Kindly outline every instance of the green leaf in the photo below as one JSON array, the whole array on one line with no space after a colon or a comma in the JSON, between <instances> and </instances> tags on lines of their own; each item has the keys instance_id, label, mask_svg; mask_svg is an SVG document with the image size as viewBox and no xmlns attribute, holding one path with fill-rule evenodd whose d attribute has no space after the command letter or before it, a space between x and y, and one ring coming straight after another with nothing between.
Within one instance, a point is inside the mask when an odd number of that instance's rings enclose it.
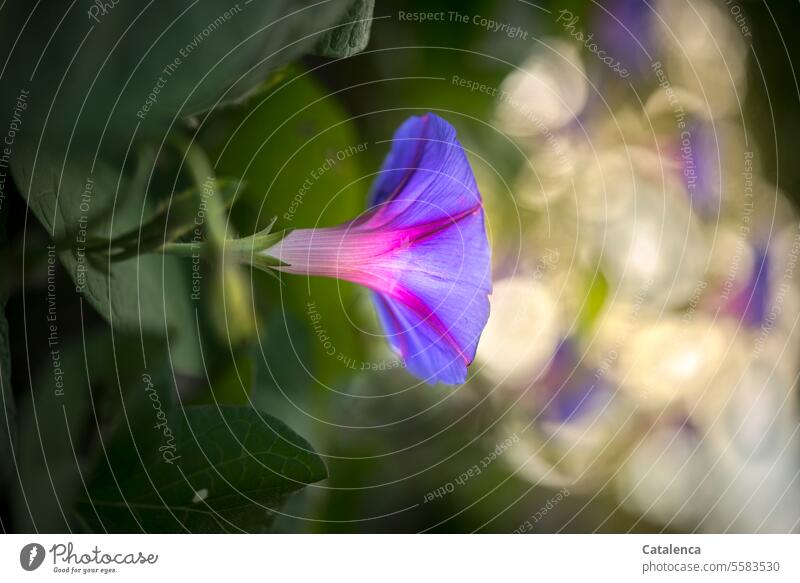
<instances>
[{"instance_id":1,"label":"green leaf","mask_svg":"<svg viewBox=\"0 0 800 583\"><path fill-rule=\"evenodd\" d=\"M77 511L83 524L93 530L115 532L258 532L267 530L277 508L288 494L327 476L324 464L307 443L279 420L247 407L223 406L203 406L169 410L163 409L163 428L153 428L159 423L154 405L149 418L142 420L128 431L121 431L110 449L108 458L101 461L89 487L89 496L80 502Z\"/></svg>"},{"instance_id":2,"label":"green leaf","mask_svg":"<svg viewBox=\"0 0 800 583\"><path fill-rule=\"evenodd\" d=\"M211 0L192 3L168 0L146 6L133 2L119 2L111 8L95 12L91 6L52 5L40 10L30 3L14 2L4 8L0 37L16 39L4 84L5 105L9 105L20 88L29 88L31 97L24 124L35 127L33 134L38 138L44 126L60 135L69 135L74 130L80 135L108 140L107 148L125 147L134 134L138 138L165 134L176 119L201 112L237 98L256 87L272 71L312 50L328 30L344 19L353 1L337 0L322 3L311 0L271 0L267 2L235 2L231 0Z\"/></svg>"},{"instance_id":3,"label":"green leaf","mask_svg":"<svg viewBox=\"0 0 800 583\"><path fill-rule=\"evenodd\" d=\"M261 337L252 350L254 379L251 398L255 407L269 411L279 418L292 419L292 427L301 434L313 440L326 441L328 437L317 419L327 417L333 394L327 390L312 390L315 385L313 380L314 348L315 337L311 328L290 310L283 310L276 306L265 307L260 310L265 316ZM298 415L297 410L304 411L304 415Z\"/></svg>"},{"instance_id":4,"label":"green leaf","mask_svg":"<svg viewBox=\"0 0 800 583\"><path fill-rule=\"evenodd\" d=\"M13 436L15 432L15 407L10 374L11 361L8 323L4 313L7 300L5 293L0 287L0 489L6 484L12 475L14 455L13 450ZM5 222L7 213L4 199L0 196L0 244L4 244L6 240ZM12 275L7 273L6 277Z\"/></svg>"},{"instance_id":5,"label":"green leaf","mask_svg":"<svg viewBox=\"0 0 800 583\"><path fill-rule=\"evenodd\" d=\"M13 469L13 436L15 432L15 406L11 384L10 371L11 362L10 353L10 344L8 324L3 312L5 307L5 302L3 298L0 302L0 485L6 484L12 475Z\"/></svg>"},{"instance_id":6,"label":"green leaf","mask_svg":"<svg viewBox=\"0 0 800 583\"><path fill-rule=\"evenodd\" d=\"M334 28L324 35L314 51L319 55L334 58L347 58L365 49L369 39L370 31L374 6L374 0L356 0L350 6L342 21Z\"/></svg>"},{"instance_id":7,"label":"green leaf","mask_svg":"<svg viewBox=\"0 0 800 583\"><path fill-rule=\"evenodd\" d=\"M152 194L147 197L139 175L148 173L153 162L146 156L135 174L122 169L115 170L113 164L102 160L90 161L81 156L65 159L41 151L37 158L28 158L26 153L18 153L14 160L14 177L21 190L27 193L27 204L56 242L59 258L75 284L75 289L118 331L162 335L169 334L175 353L175 366L180 370L199 371L198 345L194 332L194 310L189 283L190 265L184 259L154 255L145 255L118 262L92 260L86 249L86 241L100 238L109 239L137 228L155 205Z\"/></svg>"},{"instance_id":8,"label":"green leaf","mask_svg":"<svg viewBox=\"0 0 800 583\"><path fill-rule=\"evenodd\" d=\"M252 385L254 374L253 367L254 359L250 351L240 350L232 352L230 346L221 346L206 339L204 343L206 360L209 364L209 391L201 394L191 404L200 405L247 405L250 401Z\"/></svg>"},{"instance_id":9,"label":"green leaf","mask_svg":"<svg viewBox=\"0 0 800 583\"><path fill-rule=\"evenodd\" d=\"M16 530L23 532L67 532L74 527L70 518L72 506L83 489L83 480L98 449L102 449L102 442L98 438L121 417L120 395L124 399L126 412L132 410L140 400L141 386L140 375L147 370L141 347L148 346L148 364L151 368L169 370L162 366L166 359L164 344L136 336L121 336L105 326L86 336L64 337L66 331L59 327L44 360L37 368L31 391L20 398L18 450L19 481L15 487L12 502ZM49 325L46 311L26 314L32 327Z\"/></svg>"},{"instance_id":10,"label":"green leaf","mask_svg":"<svg viewBox=\"0 0 800 583\"><path fill-rule=\"evenodd\" d=\"M90 176L94 182L88 225L90 236L109 238L136 228L152 208L144 202L144 187L138 192L115 169L140 140L164 135L173 130L176 120L238 99L258 86L271 72L312 49L326 32L344 17L352 1L338 0L322 3L292 0L238 3L222 0L212 0L191 4L170 0L146 8L125 2L101 10L51 6L46 10L15 1L6 6L0 24L0 43L14 38L14 49L0 93L0 105L14 113L15 140L11 162L14 179L36 216L58 241L74 239L82 216L81 197ZM73 252L59 246L60 258L90 303L119 330L141 329L145 332L181 330L174 338L175 367L181 371L200 375L199 345L190 325L196 315L188 287L188 263L162 257L143 257L98 269Z\"/></svg>"},{"instance_id":11,"label":"green leaf","mask_svg":"<svg viewBox=\"0 0 800 583\"><path fill-rule=\"evenodd\" d=\"M313 357L312 331L304 322L291 312L274 308L270 309L265 307L263 311L267 314L263 336L253 349L254 369L254 387L262 394L266 392L280 393L291 388L294 399L302 398L311 382L307 368ZM274 403L270 403L269 411L273 411Z\"/></svg>"},{"instance_id":12,"label":"green leaf","mask_svg":"<svg viewBox=\"0 0 800 583\"><path fill-rule=\"evenodd\" d=\"M363 180L362 161L374 146L360 138L352 121L336 100L309 72L293 66L287 70L285 80L259 99L248 100L242 107L225 109L212 116L198 136L219 175L238 177L246 184L233 209L233 219L241 234L254 233L265 228L276 218L272 231L336 225L364 211L369 180Z\"/></svg>"}]
</instances>

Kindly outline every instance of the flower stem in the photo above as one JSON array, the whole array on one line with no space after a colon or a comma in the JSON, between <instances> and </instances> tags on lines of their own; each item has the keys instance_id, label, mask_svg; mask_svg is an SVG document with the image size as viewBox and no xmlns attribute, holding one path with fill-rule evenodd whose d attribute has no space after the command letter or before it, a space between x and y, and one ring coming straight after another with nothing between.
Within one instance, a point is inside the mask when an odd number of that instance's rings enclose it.
<instances>
[{"instance_id":1,"label":"flower stem","mask_svg":"<svg viewBox=\"0 0 800 583\"><path fill-rule=\"evenodd\" d=\"M205 218L207 238L214 248L220 250L226 237L227 223L225 216L225 207L219 192L215 175L212 167L205 153L196 143L176 134L172 134L169 139L178 149L184 152L186 166L195 184L208 206L208 212Z\"/></svg>"}]
</instances>

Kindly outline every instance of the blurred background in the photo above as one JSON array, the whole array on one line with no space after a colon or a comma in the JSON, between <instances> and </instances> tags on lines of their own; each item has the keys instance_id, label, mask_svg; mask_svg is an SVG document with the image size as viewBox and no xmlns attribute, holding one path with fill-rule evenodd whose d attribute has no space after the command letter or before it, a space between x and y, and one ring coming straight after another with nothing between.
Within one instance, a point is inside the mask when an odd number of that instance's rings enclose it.
<instances>
[{"instance_id":1,"label":"blurred background","mask_svg":"<svg viewBox=\"0 0 800 583\"><path fill-rule=\"evenodd\" d=\"M393 131L409 116L431 111L453 123L471 162L484 200L493 258L492 312L466 385L428 387L407 374L382 337L366 290L343 282L296 277L277 280L254 269L243 272L249 296L238 305L235 292L216 297L181 320L189 340L171 341L160 364L181 404L248 404L281 420L307 441L326 465L328 477L292 494L273 514L269 530L283 532L789 532L800 528L798 400L800 289L795 271L800 245L800 172L794 145L800 137L800 92L793 64L800 48L793 28L800 16L797 4L741 0L576 1L383 1L376 3L368 46L360 53L339 60L307 55L271 72L258 91L187 123L220 176L240 181L228 228L247 235L277 219L275 228L330 227L364 211L367 191L387 152ZM47 358L47 288L42 271L26 291L12 290L6 310L11 342L11 379L21 416L47 423L24 402ZM61 329L76 370L98 371L88 390L116 392L121 364L102 372L112 346L104 319L78 300L61 294ZM24 202L8 198L8 240L27 240L44 251L45 229L28 220ZM29 478L8 491L47 489L43 448L34 443ZM30 530L18 493L5 499L0 513L5 529ZM167 153L152 164L162 185L177 181ZM183 286L192 286L191 262L186 260ZM99 455L97 440L86 436L85 449ZM170 296L178 284L161 284ZM62 269L58 280L72 286Z\"/></svg>"}]
</instances>

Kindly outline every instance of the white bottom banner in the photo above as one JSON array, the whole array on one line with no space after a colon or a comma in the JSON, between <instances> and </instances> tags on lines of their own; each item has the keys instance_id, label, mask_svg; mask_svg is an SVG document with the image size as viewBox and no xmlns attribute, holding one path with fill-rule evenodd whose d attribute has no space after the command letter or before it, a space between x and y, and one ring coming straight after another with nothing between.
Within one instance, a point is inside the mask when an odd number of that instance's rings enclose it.
<instances>
[{"instance_id":1,"label":"white bottom banner","mask_svg":"<svg viewBox=\"0 0 800 583\"><path fill-rule=\"evenodd\" d=\"M413 535L5 535L0 538L0 581L143 581L154 576L159 581L190 577L191 582L231 581L232 577L257 575L263 581L385 582L434 581L483 582L495 580L573 581L580 577L597 581L800 581L800 537L793 535Z\"/></svg>"}]
</instances>

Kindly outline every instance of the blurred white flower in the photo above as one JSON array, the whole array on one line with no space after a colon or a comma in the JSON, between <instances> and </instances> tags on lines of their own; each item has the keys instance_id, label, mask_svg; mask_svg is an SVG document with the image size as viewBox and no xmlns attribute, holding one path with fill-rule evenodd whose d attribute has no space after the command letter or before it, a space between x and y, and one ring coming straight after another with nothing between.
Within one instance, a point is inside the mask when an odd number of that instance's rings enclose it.
<instances>
[{"instance_id":1,"label":"blurred white flower","mask_svg":"<svg viewBox=\"0 0 800 583\"><path fill-rule=\"evenodd\" d=\"M494 282L490 300L490 317L481 337L476 359L485 375L498 385L512 385L516 388L528 386L541 371L551 357L563 333L563 325L559 315L558 304L549 289L542 282L531 277L519 276Z\"/></svg>"},{"instance_id":2,"label":"blurred white flower","mask_svg":"<svg viewBox=\"0 0 800 583\"><path fill-rule=\"evenodd\" d=\"M613 289L627 300L643 292L644 301L657 307L676 307L686 304L703 278L708 255L708 246L700 224L684 200L655 183L641 179L635 182L632 190L624 190L624 186L614 195L621 199L612 218L604 220L600 217L589 217L585 222L585 242L593 251ZM620 196L618 192L625 192L627 197ZM619 183L611 182L609 188Z\"/></svg>"},{"instance_id":3,"label":"blurred white flower","mask_svg":"<svg viewBox=\"0 0 800 583\"><path fill-rule=\"evenodd\" d=\"M674 317L667 317L641 326L631 335L620 349L620 354L612 373L620 388L629 394L646 410L660 412L670 405L685 405L684 398L695 398L709 389L728 359L741 358L742 350L733 333L734 327L716 323L706 318L686 320Z\"/></svg>"},{"instance_id":4,"label":"blurred white flower","mask_svg":"<svg viewBox=\"0 0 800 583\"><path fill-rule=\"evenodd\" d=\"M616 491L621 504L634 515L645 515L652 521L678 529L692 529L701 522L705 514L715 501L715 494L712 489L704 486L708 476L708 469L714 461L701 445L694 430L689 426L672 418L653 427L636 443L615 477Z\"/></svg>"},{"instance_id":5,"label":"blurred white flower","mask_svg":"<svg viewBox=\"0 0 800 583\"><path fill-rule=\"evenodd\" d=\"M713 116L739 113L744 99L748 48L740 31L725 8L725 4L708 0L693 0L689 2L676 2L672 0L660 0L655 7L656 39L672 85L683 87L698 95L702 95L708 111Z\"/></svg>"},{"instance_id":6,"label":"blurred white flower","mask_svg":"<svg viewBox=\"0 0 800 583\"><path fill-rule=\"evenodd\" d=\"M500 88L499 105L496 114L496 124L508 134L521 137L537 135L562 128L575 119L584 107L588 97L588 83L582 61L576 46L557 38L541 39L539 48L521 67L506 78Z\"/></svg>"}]
</instances>

